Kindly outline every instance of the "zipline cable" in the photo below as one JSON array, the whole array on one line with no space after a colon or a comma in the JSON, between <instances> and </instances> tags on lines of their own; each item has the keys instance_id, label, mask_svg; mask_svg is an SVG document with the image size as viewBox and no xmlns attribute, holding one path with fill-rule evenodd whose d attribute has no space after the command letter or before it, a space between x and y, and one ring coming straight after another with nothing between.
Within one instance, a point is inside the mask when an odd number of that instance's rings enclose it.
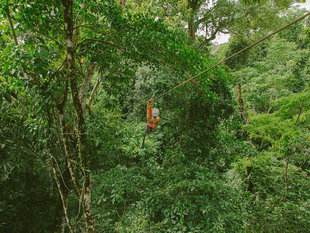
<instances>
[{"instance_id":1,"label":"zipline cable","mask_svg":"<svg viewBox=\"0 0 310 233\"><path fill-rule=\"evenodd\" d=\"M157 98L159 98L163 96L171 91L176 89L181 86L203 74L221 64L229 60L239 54L249 49L263 41L276 34L290 26L303 19L310 15L310 11L304 15L300 17L288 24L273 32L259 40L255 42L241 50L228 57L209 68L201 72L189 79L179 84L165 92L158 96Z\"/></svg>"}]
</instances>

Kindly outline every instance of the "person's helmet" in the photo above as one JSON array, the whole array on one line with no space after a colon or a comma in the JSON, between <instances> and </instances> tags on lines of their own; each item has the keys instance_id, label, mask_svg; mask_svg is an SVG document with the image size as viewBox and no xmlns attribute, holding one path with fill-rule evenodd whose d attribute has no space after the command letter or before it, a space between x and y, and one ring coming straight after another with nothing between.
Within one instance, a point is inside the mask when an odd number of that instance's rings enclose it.
<instances>
[{"instance_id":1,"label":"person's helmet","mask_svg":"<svg viewBox=\"0 0 310 233\"><path fill-rule=\"evenodd\" d=\"M154 117L158 117L159 115L159 109L155 108L153 108L152 113L153 118Z\"/></svg>"}]
</instances>

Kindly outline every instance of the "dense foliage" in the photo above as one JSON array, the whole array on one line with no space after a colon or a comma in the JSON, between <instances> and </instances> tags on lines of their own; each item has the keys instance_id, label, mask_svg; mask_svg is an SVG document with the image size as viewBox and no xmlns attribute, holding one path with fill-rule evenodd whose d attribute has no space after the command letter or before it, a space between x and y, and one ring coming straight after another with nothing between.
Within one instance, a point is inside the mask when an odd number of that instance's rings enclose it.
<instances>
[{"instance_id":1,"label":"dense foliage","mask_svg":"<svg viewBox=\"0 0 310 233\"><path fill-rule=\"evenodd\" d=\"M252 43L256 39L304 14L305 10L291 6L294 1L213 1L147 1L125 0L117 1L53 0L25 1L1 0L0 34L0 155L0 232L252 232L307 232L310 227L310 161L310 54L309 19L304 20L194 80L170 92L166 91ZM141 146L145 130L146 102L153 97L161 118L157 131L147 134L144 147ZM216 48L210 44L218 32L232 34L229 42Z\"/></svg>"}]
</instances>

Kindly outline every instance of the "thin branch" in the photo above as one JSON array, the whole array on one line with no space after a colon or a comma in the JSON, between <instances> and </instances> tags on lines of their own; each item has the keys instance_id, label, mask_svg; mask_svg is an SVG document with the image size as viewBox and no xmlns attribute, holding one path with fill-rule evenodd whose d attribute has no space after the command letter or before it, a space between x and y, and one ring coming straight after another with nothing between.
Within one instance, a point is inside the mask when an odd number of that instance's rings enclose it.
<instances>
[{"instance_id":1,"label":"thin branch","mask_svg":"<svg viewBox=\"0 0 310 233\"><path fill-rule=\"evenodd\" d=\"M14 28L11 17L9 8L7 8L7 14L6 12L7 16L7 17L9 21L9 22L12 32L14 41L16 46L18 45L18 43Z\"/></svg>"},{"instance_id":2,"label":"thin branch","mask_svg":"<svg viewBox=\"0 0 310 233\"><path fill-rule=\"evenodd\" d=\"M5 10L7 10L6 14L9 21L9 22L11 29L14 41L16 46L18 46L19 45L15 31L11 16L10 12L9 7ZM23 75L25 79L29 79L27 73L25 71L24 66L21 62L21 66L23 73ZM34 82L34 83L39 84L40 84L40 81L34 76L32 76L32 78Z\"/></svg>"},{"instance_id":3,"label":"thin branch","mask_svg":"<svg viewBox=\"0 0 310 233\"><path fill-rule=\"evenodd\" d=\"M224 34L229 34L233 33L234 34L238 34L236 33L229 31L220 30L218 31ZM239 35L242 36L239 34L237 35Z\"/></svg>"},{"instance_id":4,"label":"thin branch","mask_svg":"<svg viewBox=\"0 0 310 233\"><path fill-rule=\"evenodd\" d=\"M93 63L91 63L88 68L83 80L83 82L80 88L79 97L82 109L84 110L86 105L86 97L89 87L89 83L93 74L95 68L95 64Z\"/></svg>"},{"instance_id":5,"label":"thin branch","mask_svg":"<svg viewBox=\"0 0 310 233\"><path fill-rule=\"evenodd\" d=\"M58 121L57 121L55 109L53 107L52 111L52 115L51 113L55 126L56 126L57 139L59 144L59 147L63 155L65 155L65 152L63 142L61 140L60 133L59 128L60 130L60 125Z\"/></svg>"},{"instance_id":6,"label":"thin branch","mask_svg":"<svg viewBox=\"0 0 310 233\"><path fill-rule=\"evenodd\" d=\"M217 29L212 33L210 37L205 39L199 46L199 50L201 48L208 43L216 38L216 34L220 31L220 27L217 27L219 28L215 28Z\"/></svg>"},{"instance_id":7,"label":"thin branch","mask_svg":"<svg viewBox=\"0 0 310 233\"><path fill-rule=\"evenodd\" d=\"M212 11L214 11L214 10L216 6L215 4L211 9L209 9L205 12L205 16L199 19L195 22L195 27L196 27L203 22L209 18Z\"/></svg>"},{"instance_id":8,"label":"thin branch","mask_svg":"<svg viewBox=\"0 0 310 233\"><path fill-rule=\"evenodd\" d=\"M59 174L60 174L61 179L66 189L70 192L72 191L68 188L68 187L62 175L62 173L57 161L55 157L50 153L49 153L51 158L54 159L56 166L57 169ZM74 195L76 196L75 193ZM48 151L47 152L48 154Z\"/></svg>"},{"instance_id":9,"label":"thin branch","mask_svg":"<svg viewBox=\"0 0 310 233\"><path fill-rule=\"evenodd\" d=\"M103 76L99 77L95 85L92 90L90 97L88 101L87 105L89 108L94 98L96 90L98 89L100 82L102 78L102 77Z\"/></svg>"},{"instance_id":10,"label":"thin branch","mask_svg":"<svg viewBox=\"0 0 310 233\"><path fill-rule=\"evenodd\" d=\"M54 73L52 74L51 75L49 79L44 85L45 87L49 87L48 86L53 78L64 66L67 60L66 58L65 58L62 63Z\"/></svg>"},{"instance_id":11,"label":"thin branch","mask_svg":"<svg viewBox=\"0 0 310 233\"><path fill-rule=\"evenodd\" d=\"M68 211L66 202L63 191L61 187L61 184L58 175L59 171L57 172L57 168L56 168L52 158L52 160L51 160L54 176L57 186L61 199L63 207L64 213L68 228L69 228L70 233L72 233L74 232L68 215ZM47 153L51 156L53 155L49 152Z\"/></svg>"}]
</instances>

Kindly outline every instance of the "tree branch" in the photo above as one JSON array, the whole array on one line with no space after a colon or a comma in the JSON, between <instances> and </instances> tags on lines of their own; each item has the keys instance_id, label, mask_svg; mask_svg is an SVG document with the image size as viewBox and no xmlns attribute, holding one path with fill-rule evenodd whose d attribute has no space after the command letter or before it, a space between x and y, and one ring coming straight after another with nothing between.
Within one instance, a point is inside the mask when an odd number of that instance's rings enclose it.
<instances>
[{"instance_id":1,"label":"tree branch","mask_svg":"<svg viewBox=\"0 0 310 233\"><path fill-rule=\"evenodd\" d=\"M45 82L44 86L47 87L48 87L48 86L55 75L62 69L66 62L66 58L65 58L62 63L57 69L54 73L52 73L48 81L46 82Z\"/></svg>"},{"instance_id":2,"label":"tree branch","mask_svg":"<svg viewBox=\"0 0 310 233\"><path fill-rule=\"evenodd\" d=\"M59 172L58 170L53 159L55 159L52 155L50 151L48 149L47 151L51 158L52 170L53 170L54 178L56 182L57 186L60 196L62 203L63 208L65 217L70 233L72 233L74 232L68 215L68 211L67 204L65 198L64 193L61 187L61 182L58 175L59 173L61 174L60 170Z\"/></svg>"},{"instance_id":3,"label":"tree branch","mask_svg":"<svg viewBox=\"0 0 310 233\"><path fill-rule=\"evenodd\" d=\"M14 41L16 46L18 45L18 43L14 28L11 17L9 9L9 7L8 6L7 11L6 15L7 13L7 18L8 18L11 29L13 36Z\"/></svg>"},{"instance_id":4,"label":"tree branch","mask_svg":"<svg viewBox=\"0 0 310 233\"><path fill-rule=\"evenodd\" d=\"M7 7L7 13L6 11L7 18L8 18L12 33L15 44L17 46L19 45L15 31L14 27L10 13L9 7ZM25 79L29 79L27 73L25 71L24 66L21 62L21 66L23 73L23 75ZM40 81L34 76L32 76L33 82L37 84L40 84Z\"/></svg>"},{"instance_id":5,"label":"tree branch","mask_svg":"<svg viewBox=\"0 0 310 233\"><path fill-rule=\"evenodd\" d=\"M216 35L220 30L218 27L211 35L210 37L205 39L199 46L199 49L203 47L203 46L216 38Z\"/></svg>"},{"instance_id":6,"label":"tree branch","mask_svg":"<svg viewBox=\"0 0 310 233\"><path fill-rule=\"evenodd\" d=\"M95 85L92 90L90 97L88 101L87 105L89 108L94 98L96 90L97 90L101 81L102 77L103 76L99 77Z\"/></svg>"},{"instance_id":7,"label":"tree branch","mask_svg":"<svg viewBox=\"0 0 310 233\"><path fill-rule=\"evenodd\" d=\"M95 64L93 63L91 64L90 64L84 77L83 82L80 88L79 97L80 101L83 111L85 110L86 102L86 96L89 88L89 84L95 68Z\"/></svg>"}]
</instances>

